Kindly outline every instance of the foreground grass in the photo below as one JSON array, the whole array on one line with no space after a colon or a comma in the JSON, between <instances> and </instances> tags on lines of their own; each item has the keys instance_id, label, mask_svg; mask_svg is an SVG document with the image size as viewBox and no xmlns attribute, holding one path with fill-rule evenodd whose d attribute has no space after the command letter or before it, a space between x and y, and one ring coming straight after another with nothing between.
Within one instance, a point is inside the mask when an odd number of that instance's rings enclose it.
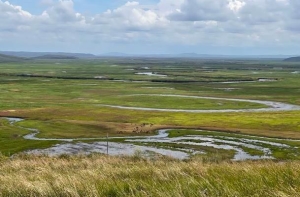
<instances>
[{"instance_id":1,"label":"foreground grass","mask_svg":"<svg viewBox=\"0 0 300 197\"><path fill-rule=\"evenodd\" d=\"M2 159L0 162L0 196L173 196L273 196L298 196L300 189L300 162L282 163L275 163L270 161L231 163L224 163L212 164L197 160L187 161L177 161L168 159L146 160L136 157L126 158L110 157L95 155L84 157L65 157L55 158L27 156L19 157L12 159Z\"/></svg>"}]
</instances>

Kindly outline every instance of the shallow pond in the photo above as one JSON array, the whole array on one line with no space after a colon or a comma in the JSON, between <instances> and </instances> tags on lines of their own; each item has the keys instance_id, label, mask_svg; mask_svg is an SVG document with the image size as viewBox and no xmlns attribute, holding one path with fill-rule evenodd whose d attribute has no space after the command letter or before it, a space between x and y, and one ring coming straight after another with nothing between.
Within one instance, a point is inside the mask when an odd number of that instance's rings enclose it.
<instances>
[{"instance_id":1,"label":"shallow pond","mask_svg":"<svg viewBox=\"0 0 300 197\"><path fill-rule=\"evenodd\" d=\"M159 74L151 72L139 72L134 74L139 75L145 75L150 76L163 77L167 77L167 75Z\"/></svg>"}]
</instances>

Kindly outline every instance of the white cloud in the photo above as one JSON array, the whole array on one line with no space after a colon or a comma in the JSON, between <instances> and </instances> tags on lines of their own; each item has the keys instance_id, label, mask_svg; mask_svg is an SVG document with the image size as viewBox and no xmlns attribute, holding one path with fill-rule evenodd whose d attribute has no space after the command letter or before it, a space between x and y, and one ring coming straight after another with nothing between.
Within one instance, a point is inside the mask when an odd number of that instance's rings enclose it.
<instances>
[{"instance_id":1,"label":"white cloud","mask_svg":"<svg viewBox=\"0 0 300 197\"><path fill-rule=\"evenodd\" d=\"M226 0L185 0L182 4L180 8L179 7L180 12L175 12L169 15L170 20L187 21L204 21L209 20L224 21L228 20L233 17L233 13L231 9L230 10L229 2Z\"/></svg>"},{"instance_id":2,"label":"white cloud","mask_svg":"<svg viewBox=\"0 0 300 197\"><path fill-rule=\"evenodd\" d=\"M245 6L246 3L244 1L234 0L230 0L228 3L229 10L230 9L233 11L238 12L241 8Z\"/></svg>"},{"instance_id":3,"label":"white cloud","mask_svg":"<svg viewBox=\"0 0 300 197\"><path fill-rule=\"evenodd\" d=\"M86 48L97 48L100 43L105 43L109 46L120 46L126 44L146 44L158 46L170 45L187 46L203 46L235 46L239 47L273 45L281 45L294 46L300 39L298 35L300 31L299 14L300 0L175 0L161 0L158 4L149 6L143 5L136 1L130 1L119 7L92 16L75 11L73 0L43 0L42 2L46 7L42 14L36 15L24 10L21 6L14 5L7 1L0 1L0 44L10 39L19 43L26 43L30 41L36 45L58 45L62 42L72 50L78 41Z\"/></svg>"},{"instance_id":4,"label":"white cloud","mask_svg":"<svg viewBox=\"0 0 300 197\"><path fill-rule=\"evenodd\" d=\"M70 22L76 22L84 21L85 19L85 18L82 14L74 12L74 4L72 0L60 0L55 4L54 4L43 13L43 15L47 15L49 19L51 19L56 22L61 22L65 23Z\"/></svg>"},{"instance_id":5,"label":"white cloud","mask_svg":"<svg viewBox=\"0 0 300 197\"><path fill-rule=\"evenodd\" d=\"M21 6L16 6L11 4L7 1L4 2L0 1L0 11L2 12L0 12L3 16L5 14L7 16L20 16L26 18L28 18L32 16L29 12L24 11Z\"/></svg>"},{"instance_id":6,"label":"white cloud","mask_svg":"<svg viewBox=\"0 0 300 197\"><path fill-rule=\"evenodd\" d=\"M156 12L152 10L146 10L142 8L138 2L127 2L126 4L118 8L113 10L109 10L102 14L97 15L93 20L93 24L105 24L110 27L106 28L121 29L134 31L141 31L150 30L156 27L164 25L168 21L162 17Z\"/></svg>"}]
</instances>

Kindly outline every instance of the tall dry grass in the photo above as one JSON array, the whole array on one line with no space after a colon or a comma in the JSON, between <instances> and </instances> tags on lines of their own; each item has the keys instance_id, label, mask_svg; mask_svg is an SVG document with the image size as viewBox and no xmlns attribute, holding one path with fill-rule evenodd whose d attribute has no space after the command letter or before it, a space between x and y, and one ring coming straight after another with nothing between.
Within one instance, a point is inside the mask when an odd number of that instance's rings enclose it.
<instances>
[{"instance_id":1,"label":"tall dry grass","mask_svg":"<svg viewBox=\"0 0 300 197\"><path fill-rule=\"evenodd\" d=\"M136 157L126 158L92 155L90 156L81 156L73 157L67 156L55 158L32 156L21 156L11 159L1 157L0 162L0 196L95 196L162 196L167 197L196 196L270 196L299 196L300 192L300 162L277 163L270 161L251 162L210 164L199 161L178 161L167 159L147 160Z\"/></svg>"}]
</instances>

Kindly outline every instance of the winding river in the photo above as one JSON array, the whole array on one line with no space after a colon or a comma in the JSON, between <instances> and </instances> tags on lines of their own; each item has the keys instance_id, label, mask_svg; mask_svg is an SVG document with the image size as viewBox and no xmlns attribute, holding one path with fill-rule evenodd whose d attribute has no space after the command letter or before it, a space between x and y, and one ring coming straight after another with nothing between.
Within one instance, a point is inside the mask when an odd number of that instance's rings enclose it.
<instances>
[{"instance_id":1,"label":"winding river","mask_svg":"<svg viewBox=\"0 0 300 197\"><path fill-rule=\"evenodd\" d=\"M290 148L290 146L279 142L268 141L270 138L258 137L254 139L248 139L249 136L239 134L236 136L203 135L199 129L199 135L189 135L178 137L169 137L168 130L165 129L159 130L157 135L144 137L140 136L122 137L109 137L108 140L119 139L123 139L125 143L108 142L108 147L107 145L106 138L84 138L64 139L42 138L37 137L40 131L34 128L27 128L16 125L17 123L25 120L18 118L6 118L9 122L11 126L15 126L30 131L30 134L24 135L23 138L27 140L52 141L56 141L59 143L52 147L45 149L39 149L27 151L27 153L34 154L60 155L63 154L76 154L80 153L85 154L96 153L100 153L114 155L134 155L138 151L144 155L149 156L155 154L168 156L179 159L186 159L195 154L205 154L205 152L198 150L202 147L209 147L217 149L230 150L234 151L235 153L233 160L237 161L251 159L272 159L272 152L270 147L285 148ZM168 109L143 108L137 107L132 107L109 105L102 105L102 106L125 109L152 111L186 112L195 113L214 113L237 112L258 112L283 111L300 110L300 106L292 105L279 102L242 99L220 98L214 97L188 96L180 95L153 94L147 94L150 96L156 96L207 99L257 103L269 106L265 108L255 109L239 109L235 110L231 109L219 110L190 110ZM260 152L258 155L246 153L249 148ZM86 143L87 140L99 140L98 142ZM187 148L178 148L178 145L182 145ZM280 139L271 138L275 140L280 140ZM241 138L242 135L246 138ZM300 141L298 140L290 140L293 141ZM159 146L154 146L155 144ZM141 95L145 94L137 94Z\"/></svg>"},{"instance_id":2,"label":"winding river","mask_svg":"<svg viewBox=\"0 0 300 197\"><path fill-rule=\"evenodd\" d=\"M266 108L250 109L233 109L211 110L197 110L175 109L166 109L154 108L138 107L134 107L115 105L108 105L100 104L100 106L122 109L134 110L151 111L172 112L177 112L198 113L218 113L239 112L262 112L283 111L291 111L300 110L300 106L278 102L270 101L256 100L244 99L222 98L215 97L193 96L180 95L162 94L136 94L134 95L127 95L130 96L152 96L169 97L190 98L200 99L219 100L229 101L254 103L266 105Z\"/></svg>"},{"instance_id":3,"label":"winding river","mask_svg":"<svg viewBox=\"0 0 300 197\"><path fill-rule=\"evenodd\" d=\"M15 124L18 122L23 121L23 119L17 118L6 118L12 126L16 126L33 132L22 137L27 140L55 141L59 142L55 146L44 149L37 149L28 151L25 153L34 154L45 154L50 156L54 156L64 154L80 154L101 153L106 154L108 150L108 155L134 155L138 152L145 156L162 155L172 157L178 159L187 159L191 156L197 154L204 154L206 153L194 147L211 147L216 149L231 150L235 152L234 158L231 160L239 161L244 160L273 159L270 147L285 148L290 148L290 146L282 143L269 141L266 140L271 138L257 137L254 139L247 139L248 135L229 136L218 136L212 135L217 132L211 131L211 135L206 135L201 134L201 130L198 130L200 135L189 135L170 138L169 136L168 129L163 129L159 130L157 135L144 137L143 136L121 137L110 137L109 140L116 139L123 139L125 143L108 142L108 148L107 145L106 138L85 138L63 139L43 138L39 138L36 136L39 132L37 129L20 127ZM245 150L245 148L259 151L262 153L258 155L249 154ZM100 140L97 142L89 143L85 143L86 140ZM153 143L163 145L167 143L170 146L153 146ZM180 148L171 145L185 145L186 148ZM245 136L245 138L241 138L241 136ZM271 139L275 140L277 139L273 138Z\"/></svg>"}]
</instances>

